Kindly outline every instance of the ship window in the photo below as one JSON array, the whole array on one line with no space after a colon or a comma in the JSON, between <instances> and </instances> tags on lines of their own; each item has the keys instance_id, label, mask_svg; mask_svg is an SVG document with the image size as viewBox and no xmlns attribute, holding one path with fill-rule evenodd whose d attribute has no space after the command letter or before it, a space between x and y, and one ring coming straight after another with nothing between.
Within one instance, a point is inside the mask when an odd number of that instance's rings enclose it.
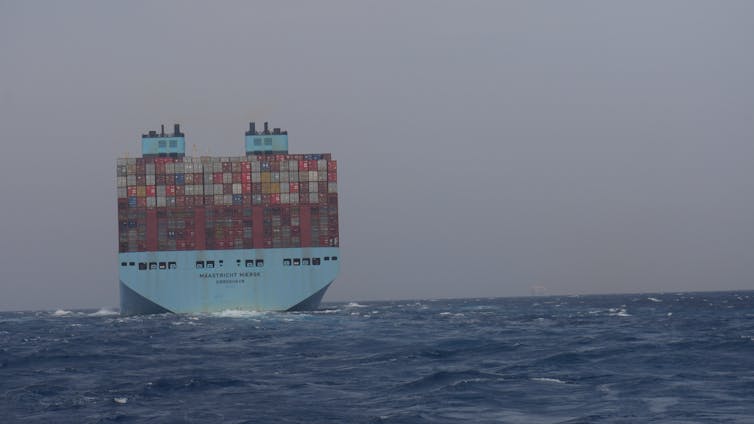
<instances>
[{"instance_id":1,"label":"ship window","mask_svg":"<svg viewBox=\"0 0 754 424\"><path fill-rule=\"evenodd\" d=\"M158 142L158 146L161 148L165 148L166 146L166 140L159 140Z\"/></svg>"},{"instance_id":2,"label":"ship window","mask_svg":"<svg viewBox=\"0 0 754 424\"><path fill-rule=\"evenodd\" d=\"M149 268L150 270L154 270L157 269L157 263L155 262L150 262L149 264Z\"/></svg>"},{"instance_id":3,"label":"ship window","mask_svg":"<svg viewBox=\"0 0 754 424\"><path fill-rule=\"evenodd\" d=\"M147 268L147 263L140 262L138 266L138 269L141 270L146 270Z\"/></svg>"},{"instance_id":4,"label":"ship window","mask_svg":"<svg viewBox=\"0 0 754 424\"><path fill-rule=\"evenodd\" d=\"M127 266L127 262L121 262L121 266Z\"/></svg>"},{"instance_id":5,"label":"ship window","mask_svg":"<svg viewBox=\"0 0 754 424\"><path fill-rule=\"evenodd\" d=\"M330 258L334 261L337 261L338 259L338 257L337 256L333 256Z\"/></svg>"},{"instance_id":6,"label":"ship window","mask_svg":"<svg viewBox=\"0 0 754 424\"><path fill-rule=\"evenodd\" d=\"M320 258L312 258L312 265L320 265Z\"/></svg>"},{"instance_id":7,"label":"ship window","mask_svg":"<svg viewBox=\"0 0 754 424\"><path fill-rule=\"evenodd\" d=\"M176 269L176 266L177 268L176 262L168 262L168 269Z\"/></svg>"},{"instance_id":8,"label":"ship window","mask_svg":"<svg viewBox=\"0 0 754 424\"><path fill-rule=\"evenodd\" d=\"M330 257L329 256L325 256L324 259L325 261L329 261L330 259Z\"/></svg>"},{"instance_id":9,"label":"ship window","mask_svg":"<svg viewBox=\"0 0 754 424\"><path fill-rule=\"evenodd\" d=\"M159 269L163 270L166 269L166 262L159 262Z\"/></svg>"},{"instance_id":10,"label":"ship window","mask_svg":"<svg viewBox=\"0 0 754 424\"><path fill-rule=\"evenodd\" d=\"M262 142L262 139L258 137L256 138L254 138L254 145L259 146L261 146Z\"/></svg>"},{"instance_id":11,"label":"ship window","mask_svg":"<svg viewBox=\"0 0 754 424\"><path fill-rule=\"evenodd\" d=\"M199 269L203 269L204 267L204 261L196 261L196 268Z\"/></svg>"},{"instance_id":12,"label":"ship window","mask_svg":"<svg viewBox=\"0 0 754 424\"><path fill-rule=\"evenodd\" d=\"M291 260L290 258L286 258L285 260L284 258L283 265L286 266L291 266Z\"/></svg>"},{"instance_id":13,"label":"ship window","mask_svg":"<svg viewBox=\"0 0 754 424\"><path fill-rule=\"evenodd\" d=\"M169 146L172 148L176 148L177 146L177 140L170 140L169 142Z\"/></svg>"},{"instance_id":14,"label":"ship window","mask_svg":"<svg viewBox=\"0 0 754 424\"><path fill-rule=\"evenodd\" d=\"M206 261L206 268L214 268L214 264L215 265L214 261Z\"/></svg>"},{"instance_id":15,"label":"ship window","mask_svg":"<svg viewBox=\"0 0 754 424\"><path fill-rule=\"evenodd\" d=\"M135 266L135 262L129 262L129 266Z\"/></svg>"},{"instance_id":16,"label":"ship window","mask_svg":"<svg viewBox=\"0 0 754 424\"><path fill-rule=\"evenodd\" d=\"M246 260L245 262L245 266L248 267L254 267L254 260Z\"/></svg>"},{"instance_id":17,"label":"ship window","mask_svg":"<svg viewBox=\"0 0 754 424\"><path fill-rule=\"evenodd\" d=\"M293 265L295 266L299 266L300 264L301 263L299 258L295 258L294 260L293 258Z\"/></svg>"},{"instance_id":18,"label":"ship window","mask_svg":"<svg viewBox=\"0 0 754 424\"><path fill-rule=\"evenodd\" d=\"M223 260L219 260L218 263L218 267L222 267L223 265Z\"/></svg>"},{"instance_id":19,"label":"ship window","mask_svg":"<svg viewBox=\"0 0 754 424\"><path fill-rule=\"evenodd\" d=\"M272 138L268 137L269 138L264 138L264 145L267 146L271 146L272 144Z\"/></svg>"},{"instance_id":20,"label":"ship window","mask_svg":"<svg viewBox=\"0 0 754 424\"><path fill-rule=\"evenodd\" d=\"M303 258L302 261L302 265L310 265L310 258Z\"/></svg>"},{"instance_id":21,"label":"ship window","mask_svg":"<svg viewBox=\"0 0 754 424\"><path fill-rule=\"evenodd\" d=\"M238 267L242 266L241 265L241 261L242 260L238 259L236 261Z\"/></svg>"},{"instance_id":22,"label":"ship window","mask_svg":"<svg viewBox=\"0 0 754 424\"><path fill-rule=\"evenodd\" d=\"M264 260L259 259L257 260L256 261L256 267L263 267L264 265Z\"/></svg>"}]
</instances>

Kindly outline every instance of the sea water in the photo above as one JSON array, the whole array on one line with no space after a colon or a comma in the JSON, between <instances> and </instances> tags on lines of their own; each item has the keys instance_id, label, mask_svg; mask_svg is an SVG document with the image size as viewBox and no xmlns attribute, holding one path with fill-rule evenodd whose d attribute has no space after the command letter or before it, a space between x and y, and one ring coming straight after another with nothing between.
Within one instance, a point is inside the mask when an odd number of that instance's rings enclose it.
<instances>
[{"instance_id":1,"label":"sea water","mask_svg":"<svg viewBox=\"0 0 754 424\"><path fill-rule=\"evenodd\" d=\"M265 313L226 311L216 314L121 317L114 311L49 311L0 313L0 422L5 423L412 423L712 423L727 422L754 423L754 292L722 292L441 300L423 300L324 304L320 311L301 313Z\"/></svg>"}]
</instances>

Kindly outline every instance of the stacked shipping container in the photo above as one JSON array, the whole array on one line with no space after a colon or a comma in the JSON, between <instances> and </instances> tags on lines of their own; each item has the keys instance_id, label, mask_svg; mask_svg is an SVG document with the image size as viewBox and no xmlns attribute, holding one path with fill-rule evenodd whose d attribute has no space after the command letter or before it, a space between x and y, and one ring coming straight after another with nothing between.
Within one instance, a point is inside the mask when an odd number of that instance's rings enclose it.
<instances>
[{"instance_id":1,"label":"stacked shipping container","mask_svg":"<svg viewBox=\"0 0 754 424\"><path fill-rule=\"evenodd\" d=\"M338 232L337 163L328 154L293 155L278 154L238 157L165 158L157 157L118 159L117 170L119 236L119 252L304 247L335 247L339 245Z\"/></svg>"}]
</instances>

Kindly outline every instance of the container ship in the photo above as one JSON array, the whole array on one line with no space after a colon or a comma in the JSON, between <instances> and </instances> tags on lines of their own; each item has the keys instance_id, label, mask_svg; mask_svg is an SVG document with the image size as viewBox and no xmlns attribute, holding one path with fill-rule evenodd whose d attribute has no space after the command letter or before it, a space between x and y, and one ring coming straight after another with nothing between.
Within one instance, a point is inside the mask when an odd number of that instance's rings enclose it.
<instances>
[{"instance_id":1,"label":"container ship","mask_svg":"<svg viewBox=\"0 0 754 424\"><path fill-rule=\"evenodd\" d=\"M311 154L288 154L288 133L266 123L261 131L251 122L245 134L245 155L230 157L190 157L185 155L186 139L177 123L172 133L150 131L141 137L141 158L117 158L120 312L124 315L163 313L208 313L226 310L287 311L316 309L339 271L337 163L329 153Z\"/></svg>"}]
</instances>

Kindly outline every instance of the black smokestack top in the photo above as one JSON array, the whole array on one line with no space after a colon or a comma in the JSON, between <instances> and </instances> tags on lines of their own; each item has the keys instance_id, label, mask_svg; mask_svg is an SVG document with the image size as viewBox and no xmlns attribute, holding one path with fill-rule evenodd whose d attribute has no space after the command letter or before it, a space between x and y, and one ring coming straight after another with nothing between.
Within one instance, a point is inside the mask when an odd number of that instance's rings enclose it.
<instances>
[{"instance_id":1,"label":"black smokestack top","mask_svg":"<svg viewBox=\"0 0 754 424\"><path fill-rule=\"evenodd\" d=\"M247 135L254 135L256 134L255 125L255 121L254 123L253 121L249 123L249 130Z\"/></svg>"},{"instance_id":2,"label":"black smokestack top","mask_svg":"<svg viewBox=\"0 0 754 424\"><path fill-rule=\"evenodd\" d=\"M174 124L174 133L173 135L177 137L182 135L180 131L180 124L176 124L178 123Z\"/></svg>"},{"instance_id":3,"label":"black smokestack top","mask_svg":"<svg viewBox=\"0 0 754 424\"><path fill-rule=\"evenodd\" d=\"M165 135L165 128L164 124L162 125L161 126L161 136L164 137Z\"/></svg>"},{"instance_id":4,"label":"black smokestack top","mask_svg":"<svg viewBox=\"0 0 754 424\"><path fill-rule=\"evenodd\" d=\"M269 134L268 122L264 122L264 134Z\"/></svg>"}]
</instances>

